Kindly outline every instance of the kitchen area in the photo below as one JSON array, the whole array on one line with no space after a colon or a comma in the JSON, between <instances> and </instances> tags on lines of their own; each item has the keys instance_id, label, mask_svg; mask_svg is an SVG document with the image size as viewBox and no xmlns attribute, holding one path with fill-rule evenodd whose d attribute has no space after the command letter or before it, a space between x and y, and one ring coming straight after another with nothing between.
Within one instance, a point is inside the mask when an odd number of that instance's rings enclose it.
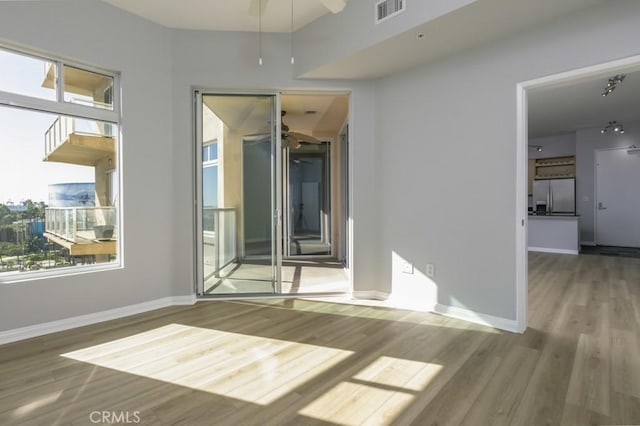
<instances>
[{"instance_id":1,"label":"kitchen area","mask_svg":"<svg viewBox=\"0 0 640 426\"><path fill-rule=\"evenodd\" d=\"M536 152L528 158L528 251L570 254L578 255L580 248L580 234L579 217L576 213L576 155L552 157L544 157L541 148L537 146L530 146Z\"/></svg>"}]
</instances>

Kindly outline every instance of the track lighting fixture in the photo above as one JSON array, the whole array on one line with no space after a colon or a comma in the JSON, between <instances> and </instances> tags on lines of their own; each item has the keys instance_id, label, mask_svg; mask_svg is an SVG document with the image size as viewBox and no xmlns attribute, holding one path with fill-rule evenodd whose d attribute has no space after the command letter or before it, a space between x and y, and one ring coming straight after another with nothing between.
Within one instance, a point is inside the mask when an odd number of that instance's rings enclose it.
<instances>
[{"instance_id":1,"label":"track lighting fixture","mask_svg":"<svg viewBox=\"0 0 640 426\"><path fill-rule=\"evenodd\" d=\"M529 148L533 148L536 149L537 152L541 152L543 151L543 147L539 145L529 145L528 144Z\"/></svg>"},{"instance_id":2,"label":"track lighting fixture","mask_svg":"<svg viewBox=\"0 0 640 426\"><path fill-rule=\"evenodd\" d=\"M605 97L612 93L616 88L617 84L621 83L625 78L627 76L623 74L619 74L610 78L609 79L605 88L602 94Z\"/></svg>"},{"instance_id":3,"label":"track lighting fixture","mask_svg":"<svg viewBox=\"0 0 640 426\"><path fill-rule=\"evenodd\" d=\"M624 128L622 123L618 123L617 121L609 121L607 125L603 127L600 131L601 134L607 133L610 129L617 133L621 134L625 134Z\"/></svg>"}]
</instances>

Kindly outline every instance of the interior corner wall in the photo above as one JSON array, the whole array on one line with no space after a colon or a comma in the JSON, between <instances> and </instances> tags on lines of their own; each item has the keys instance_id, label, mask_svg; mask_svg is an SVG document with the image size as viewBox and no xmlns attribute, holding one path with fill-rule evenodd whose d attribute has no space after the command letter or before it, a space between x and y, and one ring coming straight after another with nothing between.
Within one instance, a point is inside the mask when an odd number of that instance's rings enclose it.
<instances>
[{"instance_id":1,"label":"interior corner wall","mask_svg":"<svg viewBox=\"0 0 640 426\"><path fill-rule=\"evenodd\" d=\"M576 201L577 213L580 217L580 241L586 243L597 243L595 232L595 206L597 201L595 191L595 154L596 150L628 147L632 145L640 146L640 121L624 123L625 133L621 135L614 132L600 134L600 128L584 129L577 132L576 148Z\"/></svg>"},{"instance_id":2,"label":"interior corner wall","mask_svg":"<svg viewBox=\"0 0 640 426\"><path fill-rule=\"evenodd\" d=\"M355 290L376 290L380 282L377 275L379 237L376 204L377 198L374 138L374 119L375 85L369 82L295 80L290 60L290 39L288 34L263 33L263 66L258 66L258 38L257 33L171 30L171 48L173 79L173 146L171 152L174 170L172 194L174 206L181 206L175 212L173 229L178 230L174 236L174 262L173 281L177 284L174 291L178 295L191 294L193 290L195 261L195 250L193 240L194 218L192 203L194 190L193 88L207 89L212 92L267 92L300 90L315 91L330 90L351 91L350 114L350 140L352 167L353 202L352 206L353 244L352 272Z\"/></svg>"},{"instance_id":3,"label":"interior corner wall","mask_svg":"<svg viewBox=\"0 0 640 426\"><path fill-rule=\"evenodd\" d=\"M122 96L123 167L121 171L123 182L123 210L124 268L120 269L0 285L0 331L14 329L83 315L168 297L173 293L173 271L174 255L173 238L175 203L173 195L173 181L170 50L169 33L162 27L136 17L99 1L66 0L62 1L22 1L0 2L0 41L100 67L121 72Z\"/></svg>"},{"instance_id":4,"label":"interior corner wall","mask_svg":"<svg viewBox=\"0 0 640 426\"><path fill-rule=\"evenodd\" d=\"M515 252L516 230L516 84L531 79L640 54L640 8L637 1L617 1L579 13L555 22L379 81L376 95L375 132L380 170L376 189L380 219L377 229L381 232L381 282L390 281L392 293L411 286L417 293L433 283L426 277L426 263L435 263L435 300L428 300L430 292L425 292L424 306L440 304L511 320L516 320L516 263ZM393 258L414 264L416 278L408 279L406 274L395 274Z\"/></svg>"}]
</instances>

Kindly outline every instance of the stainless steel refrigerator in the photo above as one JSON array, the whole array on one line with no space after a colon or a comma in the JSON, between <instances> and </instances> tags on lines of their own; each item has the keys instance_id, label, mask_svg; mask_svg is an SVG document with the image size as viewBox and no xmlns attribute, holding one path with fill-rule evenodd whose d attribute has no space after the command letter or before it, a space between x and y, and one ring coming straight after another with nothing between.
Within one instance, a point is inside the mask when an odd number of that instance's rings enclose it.
<instances>
[{"instance_id":1,"label":"stainless steel refrigerator","mask_svg":"<svg viewBox=\"0 0 640 426\"><path fill-rule=\"evenodd\" d=\"M533 181L533 197L534 211L539 214L575 214L575 178L569 179L559 179L537 180Z\"/></svg>"}]
</instances>

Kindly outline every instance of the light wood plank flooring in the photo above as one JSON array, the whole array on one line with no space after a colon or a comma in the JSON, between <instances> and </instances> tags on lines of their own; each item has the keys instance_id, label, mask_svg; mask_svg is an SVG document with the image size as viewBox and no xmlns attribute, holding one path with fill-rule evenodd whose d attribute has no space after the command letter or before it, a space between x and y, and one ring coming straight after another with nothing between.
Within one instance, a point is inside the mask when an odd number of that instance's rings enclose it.
<instances>
[{"instance_id":1,"label":"light wood plank flooring","mask_svg":"<svg viewBox=\"0 0 640 426\"><path fill-rule=\"evenodd\" d=\"M511 334L432 314L384 308L302 300L276 300L245 302L204 302L191 307L173 307L7 345L0 346L0 425L89 425L106 411L109 421L128 420L151 425L360 425L449 425L523 425L640 424L640 259L584 255L578 256L531 253L529 261L530 327L525 334Z\"/></svg>"}]
</instances>

